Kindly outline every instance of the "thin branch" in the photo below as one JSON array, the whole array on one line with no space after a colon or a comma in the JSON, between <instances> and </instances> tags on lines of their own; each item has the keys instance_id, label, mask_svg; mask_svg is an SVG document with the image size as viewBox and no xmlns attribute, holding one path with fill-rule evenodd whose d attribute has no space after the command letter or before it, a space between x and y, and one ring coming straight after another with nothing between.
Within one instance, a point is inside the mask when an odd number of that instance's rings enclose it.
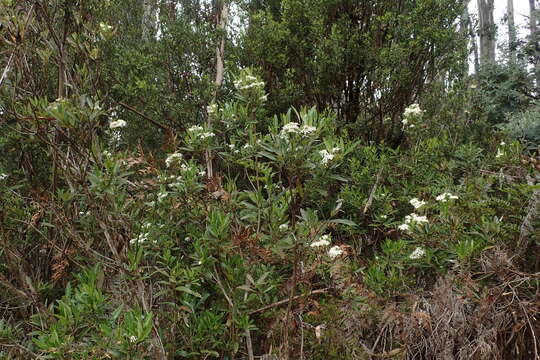
<instances>
[{"instance_id":1,"label":"thin branch","mask_svg":"<svg viewBox=\"0 0 540 360\"><path fill-rule=\"evenodd\" d=\"M313 295L328 293L329 289L330 288L323 288L325 289L320 289L309 292L309 293L297 295L291 298L289 298L270 304L256 310L249 312L249 315L251 315L259 313L282 305L287 304L291 301L293 302L301 298Z\"/></svg>"},{"instance_id":2,"label":"thin branch","mask_svg":"<svg viewBox=\"0 0 540 360\"><path fill-rule=\"evenodd\" d=\"M166 131L171 132L173 131L168 127L149 117L133 107L122 102L117 103L126 109L135 113L151 123L156 126Z\"/></svg>"}]
</instances>

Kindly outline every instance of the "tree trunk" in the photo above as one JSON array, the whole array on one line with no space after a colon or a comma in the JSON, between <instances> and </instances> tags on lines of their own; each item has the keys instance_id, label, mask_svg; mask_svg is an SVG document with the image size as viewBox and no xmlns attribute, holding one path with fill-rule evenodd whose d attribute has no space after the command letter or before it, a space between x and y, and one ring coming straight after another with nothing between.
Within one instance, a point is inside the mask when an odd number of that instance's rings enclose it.
<instances>
[{"instance_id":1,"label":"tree trunk","mask_svg":"<svg viewBox=\"0 0 540 360\"><path fill-rule=\"evenodd\" d=\"M157 11L158 7L157 0L143 0L143 6L142 29L142 39L145 41L149 41L155 36L157 23Z\"/></svg>"},{"instance_id":2,"label":"tree trunk","mask_svg":"<svg viewBox=\"0 0 540 360\"><path fill-rule=\"evenodd\" d=\"M213 103L217 100L218 93L224 78L224 56L226 36L226 28L228 19L229 5L226 0L222 0L218 2L218 4L216 16L216 29L220 35L218 44L216 46L216 66L215 89ZM213 156L210 150L206 150L206 157L207 177L212 180L213 177ZM212 128L212 118L211 114L208 114L208 128Z\"/></svg>"},{"instance_id":3,"label":"tree trunk","mask_svg":"<svg viewBox=\"0 0 540 360\"><path fill-rule=\"evenodd\" d=\"M516 53L517 40L517 36L515 24L514 9L514 0L507 0L507 4L508 38L509 58L510 64L516 64L517 60Z\"/></svg>"},{"instance_id":4,"label":"tree trunk","mask_svg":"<svg viewBox=\"0 0 540 360\"><path fill-rule=\"evenodd\" d=\"M460 32L461 36L465 39L466 43L466 52L464 62L464 76L467 76L469 72L469 40L470 42L469 28L470 18L468 10L468 0L465 3L464 9L461 15L460 22Z\"/></svg>"},{"instance_id":5,"label":"tree trunk","mask_svg":"<svg viewBox=\"0 0 540 360\"><path fill-rule=\"evenodd\" d=\"M469 33L471 37L472 41L471 41L474 59L474 71L476 75L479 71L479 54L477 38L473 22L471 20L469 23Z\"/></svg>"},{"instance_id":6,"label":"tree trunk","mask_svg":"<svg viewBox=\"0 0 540 360\"><path fill-rule=\"evenodd\" d=\"M529 4L530 14L529 18L530 38L530 45L533 50L534 68L535 77L536 81L536 87L539 88L540 86L540 71L539 54L538 47L537 24L537 18L535 4L535 0L529 0Z\"/></svg>"},{"instance_id":7,"label":"tree trunk","mask_svg":"<svg viewBox=\"0 0 540 360\"><path fill-rule=\"evenodd\" d=\"M495 61L496 28L493 15L494 5L494 0L477 0L479 20L480 50L480 64L484 66L490 63L494 63Z\"/></svg>"}]
</instances>

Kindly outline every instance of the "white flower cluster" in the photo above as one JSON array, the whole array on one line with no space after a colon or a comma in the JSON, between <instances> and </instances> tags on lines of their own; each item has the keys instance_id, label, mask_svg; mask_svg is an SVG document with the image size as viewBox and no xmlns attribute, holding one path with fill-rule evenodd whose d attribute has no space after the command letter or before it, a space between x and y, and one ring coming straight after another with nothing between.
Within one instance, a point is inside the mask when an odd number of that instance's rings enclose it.
<instances>
[{"instance_id":1,"label":"white flower cluster","mask_svg":"<svg viewBox=\"0 0 540 360\"><path fill-rule=\"evenodd\" d=\"M415 213L410 213L412 214L406 216L404 220L404 223L398 226L398 230L406 231L410 230L411 226L414 225L419 224L428 223L428 220L426 216L422 216L418 215Z\"/></svg>"},{"instance_id":2,"label":"white flower cluster","mask_svg":"<svg viewBox=\"0 0 540 360\"><path fill-rule=\"evenodd\" d=\"M218 109L218 105L214 103L212 104L208 106L207 105L207 110L208 114L212 115L213 114L217 113Z\"/></svg>"},{"instance_id":3,"label":"white flower cluster","mask_svg":"<svg viewBox=\"0 0 540 360\"><path fill-rule=\"evenodd\" d=\"M304 136L308 136L316 132L317 128L316 127L305 124L301 126L296 122L289 122L283 126L280 132L280 136L283 138L287 138L288 133L289 134L300 134Z\"/></svg>"},{"instance_id":4,"label":"white flower cluster","mask_svg":"<svg viewBox=\"0 0 540 360\"><path fill-rule=\"evenodd\" d=\"M319 240L311 243L310 246L314 248L329 246L331 242L331 236L327 234L320 236Z\"/></svg>"},{"instance_id":5,"label":"white flower cluster","mask_svg":"<svg viewBox=\"0 0 540 360\"><path fill-rule=\"evenodd\" d=\"M335 155L336 152L340 151L340 148L339 147L335 147L329 151L325 149L324 150L320 150L319 153L322 159L321 160L322 164L324 165L328 165L329 162L334 159Z\"/></svg>"},{"instance_id":6,"label":"white flower cluster","mask_svg":"<svg viewBox=\"0 0 540 360\"><path fill-rule=\"evenodd\" d=\"M127 126L127 122L123 120L120 119L115 121L110 122L109 127L111 129L122 128L126 126Z\"/></svg>"},{"instance_id":7,"label":"white flower cluster","mask_svg":"<svg viewBox=\"0 0 540 360\"><path fill-rule=\"evenodd\" d=\"M191 126L188 130L188 132L200 132L204 130L205 129L201 126L197 125L195 125Z\"/></svg>"},{"instance_id":8,"label":"white flower cluster","mask_svg":"<svg viewBox=\"0 0 540 360\"><path fill-rule=\"evenodd\" d=\"M265 84L262 80L259 82L257 78L251 75L248 75L243 78L241 78L234 82L234 86L239 90L244 90L254 88L263 88Z\"/></svg>"},{"instance_id":9,"label":"white flower cluster","mask_svg":"<svg viewBox=\"0 0 540 360\"><path fill-rule=\"evenodd\" d=\"M204 140L208 138L211 138L215 136L216 135L212 132L211 131L205 132L203 127L198 125L194 125L188 129L188 132L195 134L199 139Z\"/></svg>"},{"instance_id":10,"label":"white flower cluster","mask_svg":"<svg viewBox=\"0 0 540 360\"><path fill-rule=\"evenodd\" d=\"M403 114L402 124L407 127L407 124L409 128L412 128L416 125L411 123L414 119L423 115L424 111L424 110L421 109L419 105L415 103L411 105L406 108Z\"/></svg>"},{"instance_id":11,"label":"white flower cluster","mask_svg":"<svg viewBox=\"0 0 540 360\"><path fill-rule=\"evenodd\" d=\"M416 209L418 209L426 204L426 202L418 199L416 198L414 198L409 201L409 203Z\"/></svg>"},{"instance_id":12,"label":"white flower cluster","mask_svg":"<svg viewBox=\"0 0 540 360\"><path fill-rule=\"evenodd\" d=\"M204 132L199 134L199 138L202 140L213 137L216 135L212 132Z\"/></svg>"},{"instance_id":13,"label":"white flower cluster","mask_svg":"<svg viewBox=\"0 0 540 360\"><path fill-rule=\"evenodd\" d=\"M165 161L166 165L168 168L172 166L173 165L180 163L183 159L183 155L180 153L173 153L167 157Z\"/></svg>"},{"instance_id":14,"label":"white flower cluster","mask_svg":"<svg viewBox=\"0 0 540 360\"><path fill-rule=\"evenodd\" d=\"M326 247L330 246L332 240L330 234L326 234L321 236L318 240L311 243L309 247L315 248L319 248ZM337 245L330 248L327 253L330 258L334 259L339 256L343 254L343 251L340 246Z\"/></svg>"},{"instance_id":15,"label":"white flower cluster","mask_svg":"<svg viewBox=\"0 0 540 360\"><path fill-rule=\"evenodd\" d=\"M449 200L459 199L458 198L458 196L452 194L447 192L441 194L436 197L436 200L441 202L445 202Z\"/></svg>"},{"instance_id":16,"label":"white flower cluster","mask_svg":"<svg viewBox=\"0 0 540 360\"><path fill-rule=\"evenodd\" d=\"M416 260L422 258L424 255L425 257L425 251L423 248L419 247L418 247L410 254L409 258L413 260Z\"/></svg>"},{"instance_id":17,"label":"white flower cluster","mask_svg":"<svg viewBox=\"0 0 540 360\"><path fill-rule=\"evenodd\" d=\"M8 175L4 173L0 173L0 181L5 179L9 176Z\"/></svg>"},{"instance_id":18,"label":"white flower cluster","mask_svg":"<svg viewBox=\"0 0 540 360\"><path fill-rule=\"evenodd\" d=\"M141 232L137 237L130 240L130 244L132 245L137 244L141 244L147 241L149 236L150 236L150 229L154 226L151 222L147 222L143 224L141 228ZM157 227L161 228L164 228L165 224L162 224ZM154 243L158 242L154 238Z\"/></svg>"},{"instance_id":19,"label":"white flower cluster","mask_svg":"<svg viewBox=\"0 0 540 360\"><path fill-rule=\"evenodd\" d=\"M130 244L133 245L137 244L141 244L147 241L148 240L149 232L145 232L147 233L142 233L137 236L137 237L130 240Z\"/></svg>"},{"instance_id":20,"label":"white flower cluster","mask_svg":"<svg viewBox=\"0 0 540 360\"><path fill-rule=\"evenodd\" d=\"M286 223L282 223L284 224L279 225L279 230L281 231L285 231L289 229L289 225Z\"/></svg>"},{"instance_id":21,"label":"white flower cluster","mask_svg":"<svg viewBox=\"0 0 540 360\"><path fill-rule=\"evenodd\" d=\"M132 343L135 343L137 341L137 337L135 336L130 336L129 340L131 344Z\"/></svg>"},{"instance_id":22,"label":"white flower cluster","mask_svg":"<svg viewBox=\"0 0 540 360\"><path fill-rule=\"evenodd\" d=\"M334 259L339 256L343 254L343 251L340 246L333 246L333 247L329 249L328 254L330 258Z\"/></svg>"}]
</instances>

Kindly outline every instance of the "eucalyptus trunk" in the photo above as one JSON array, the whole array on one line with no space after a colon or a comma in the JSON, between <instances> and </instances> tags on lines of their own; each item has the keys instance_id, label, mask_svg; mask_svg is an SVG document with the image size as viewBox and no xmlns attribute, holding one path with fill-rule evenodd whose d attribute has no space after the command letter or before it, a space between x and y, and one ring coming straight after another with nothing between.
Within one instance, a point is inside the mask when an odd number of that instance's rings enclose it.
<instances>
[{"instance_id":1,"label":"eucalyptus trunk","mask_svg":"<svg viewBox=\"0 0 540 360\"><path fill-rule=\"evenodd\" d=\"M216 17L216 29L219 35L219 40L215 50L216 56L216 66L215 70L216 74L215 78L215 82L214 103L217 99L218 93L224 78L224 56L225 52L226 30L228 20L229 8L229 4L224 0L218 2ZM213 179L213 156L210 150L206 150L206 159L207 175L209 179ZM212 128L212 116L208 113L208 128Z\"/></svg>"},{"instance_id":2,"label":"eucalyptus trunk","mask_svg":"<svg viewBox=\"0 0 540 360\"><path fill-rule=\"evenodd\" d=\"M143 6L142 29L142 36L143 40L148 41L152 39L156 32L157 28L157 11L158 7L157 0L143 0Z\"/></svg>"},{"instance_id":3,"label":"eucalyptus trunk","mask_svg":"<svg viewBox=\"0 0 540 360\"><path fill-rule=\"evenodd\" d=\"M495 25L493 13L494 9L494 0L477 0L479 20L480 51L480 64L483 66L495 62L496 27Z\"/></svg>"},{"instance_id":4,"label":"eucalyptus trunk","mask_svg":"<svg viewBox=\"0 0 540 360\"><path fill-rule=\"evenodd\" d=\"M467 76L469 71L469 60L468 62L469 54L469 45L470 39L469 28L470 18L468 8L468 1L466 1L463 11L460 18L460 33L465 41L466 41L465 50L464 69L463 67L464 72L464 76Z\"/></svg>"},{"instance_id":5,"label":"eucalyptus trunk","mask_svg":"<svg viewBox=\"0 0 540 360\"><path fill-rule=\"evenodd\" d=\"M533 50L534 68L535 77L536 81L536 88L540 87L540 69L539 56L538 45L537 22L537 17L535 5L535 0L529 0L529 6L530 14L529 18L530 40L530 45Z\"/></svg>"},{"instance_id":6,"label":"eucalyptus trunk","mask_svg":"<svg viewBox=\"0 0 540 360\"><path fill-rule=\"evenodd\" d=\"M515 64L517 61L516 51L517 41L517 35L515 23L514 8L514 0L507 0L507 8L508 30L508 37L509 57L510 63Z\"/></svg>"}]
</instances>

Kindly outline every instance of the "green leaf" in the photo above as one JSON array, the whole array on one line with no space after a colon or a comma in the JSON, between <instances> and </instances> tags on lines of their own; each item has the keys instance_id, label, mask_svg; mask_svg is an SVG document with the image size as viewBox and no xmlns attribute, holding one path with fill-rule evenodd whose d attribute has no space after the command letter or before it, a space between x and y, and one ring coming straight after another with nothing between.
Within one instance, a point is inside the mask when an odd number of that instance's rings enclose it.
<instances>
[{"instance_id":1,"label":"green leaf","mask_svg":"<svg viewBox=\"0 0 540 360\"><path fill-rule=\"evenodd\" d=\"M194 291L187 287L183 286L179 286L175 288L177 289L175 290L179 291L184 292L199 298L202 298L202 295L195 291Z\"/></svg>"}]
</instances>

